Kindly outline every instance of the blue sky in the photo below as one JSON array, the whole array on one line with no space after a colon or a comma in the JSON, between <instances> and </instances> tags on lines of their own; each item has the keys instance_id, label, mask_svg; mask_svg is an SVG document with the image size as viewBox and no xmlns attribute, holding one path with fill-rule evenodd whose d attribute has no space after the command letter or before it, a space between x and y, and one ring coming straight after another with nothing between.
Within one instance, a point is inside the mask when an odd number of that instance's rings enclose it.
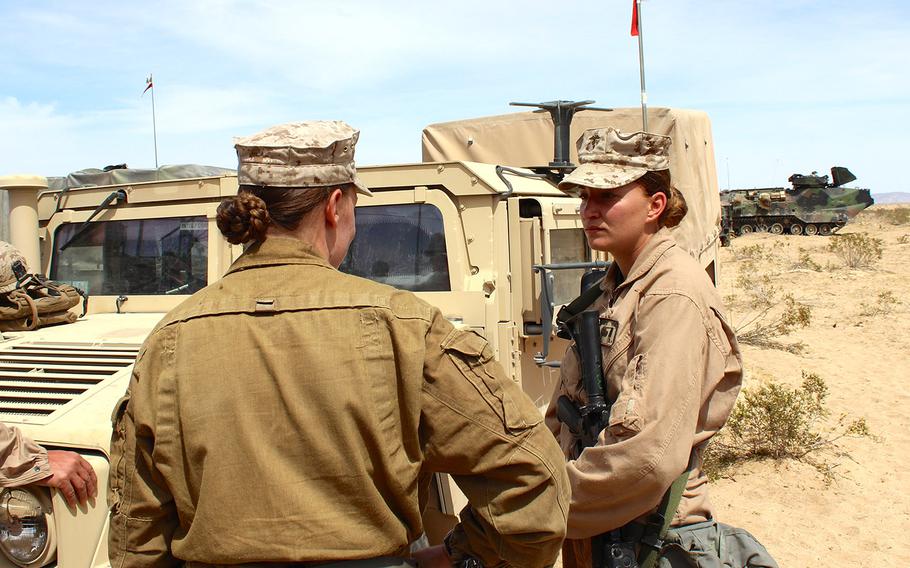
<instances>
[{"instance_id":1,"label":"blue sky","mask_svg":"<svg viewBox=\"0 0 910 568\"><path fill-rule=\"evenodd\" d=\"M639 106L637 42L629 35L631 0L602 0L598 2L479 1L439 2L294 1L66 2L0 0L0 173L62 175L75 170L124 162L133 167L154 167L150 96L140 97L147 74L154 73L159 162L235 166L231 136L249 134L280 121L342 118L361 130L358 164L419 161L421 128L430 123L509 112L512 100L595 99L601 107ZM712 120L720 187L782 186L789 174L846 165L873 192L910 191L910 182L903 169L910 143L910 3L900 0L870 2L787 0L645 0L642 13L649 105L704 109Z\"/></svg>"}]
</instances>

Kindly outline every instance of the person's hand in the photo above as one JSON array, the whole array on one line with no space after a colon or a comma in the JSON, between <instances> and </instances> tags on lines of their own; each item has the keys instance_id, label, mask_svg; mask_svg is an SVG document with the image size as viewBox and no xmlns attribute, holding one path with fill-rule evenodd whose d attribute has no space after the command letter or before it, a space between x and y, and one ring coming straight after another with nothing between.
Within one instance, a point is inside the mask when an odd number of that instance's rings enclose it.
<instances>
[{"instance_id":1,"label":"person's hand","mask_svg":"<svg viewBox=\"0 0 910 568\"><path fill-rule=\"evenodd\" d=\"M452 561L443 545L438 545L422 549L417 551L412 554L412 558L417 561L418 568L452 568Z\"/></svg>"},{"instance_id":2,"label":"person's hand","mask_svg":"<svg viewBox=\"0 0 910 568\"><path fill-rule=\"evenodd\" d=\"M69 506L75 510L77 503L85 505L89 498L94 498L97 494L97 477L91 465L77 453L69 451L52 450L47 452L51 472L51 476L36 482L36 484L57 489L63 496Z\"/></svg>"}]
</instances>

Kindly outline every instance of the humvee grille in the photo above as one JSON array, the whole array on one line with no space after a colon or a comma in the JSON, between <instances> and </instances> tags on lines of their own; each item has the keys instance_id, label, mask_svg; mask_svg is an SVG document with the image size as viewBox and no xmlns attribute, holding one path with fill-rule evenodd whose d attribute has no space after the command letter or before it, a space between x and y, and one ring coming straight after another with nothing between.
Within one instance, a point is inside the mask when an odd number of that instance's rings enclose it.
<instances>
[{"instance_id":1,"label":"humvee grille","mask_svg":"<svg viewBox=\"0 0 910 568\"><path fill-rule=\"evenodd\" d=\"M94 388L106 379L133 364L139 349L139 344L108 344L35 342L16 345L0 351L0 420L6 419L37 424L51 419L52 415Z\"/></svg>"}]
</instances>

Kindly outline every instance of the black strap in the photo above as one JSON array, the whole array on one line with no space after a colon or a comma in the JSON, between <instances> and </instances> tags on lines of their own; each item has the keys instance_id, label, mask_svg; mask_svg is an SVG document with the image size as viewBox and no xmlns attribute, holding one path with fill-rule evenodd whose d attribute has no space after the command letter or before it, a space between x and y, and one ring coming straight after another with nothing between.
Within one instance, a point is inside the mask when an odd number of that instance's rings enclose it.
<instances>
[{"instance_id":1,"label":"black strap","mask_svg":"<svg viewBox=\"0 0 910 568\"><path fill-rule=\"evenodd\" d=\"M564 323L572 319L592 305L602 293L600 285L602 278L593 285L588 288L579 296L561 308L557 316L557 322Z\"/></svg>"}]
</instances>

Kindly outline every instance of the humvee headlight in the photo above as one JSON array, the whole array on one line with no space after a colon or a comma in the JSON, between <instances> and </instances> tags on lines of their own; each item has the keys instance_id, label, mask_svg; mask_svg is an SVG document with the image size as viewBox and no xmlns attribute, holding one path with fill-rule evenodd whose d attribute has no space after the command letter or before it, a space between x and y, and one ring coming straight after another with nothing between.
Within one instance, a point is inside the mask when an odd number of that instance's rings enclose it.
<instances>
[{"instance_id":1,"label":"humvee headlight","mask_svg":"<svg viewBox=\"0 0 910 568\"><path fill-rule=\"evenodd\" d=\"M0 551L18 566L28 566L40 559L48 550L51 535L48 520L51 508L29 490L21 488L11 488L0 491Z\"/></svg>"}]
</instances>

